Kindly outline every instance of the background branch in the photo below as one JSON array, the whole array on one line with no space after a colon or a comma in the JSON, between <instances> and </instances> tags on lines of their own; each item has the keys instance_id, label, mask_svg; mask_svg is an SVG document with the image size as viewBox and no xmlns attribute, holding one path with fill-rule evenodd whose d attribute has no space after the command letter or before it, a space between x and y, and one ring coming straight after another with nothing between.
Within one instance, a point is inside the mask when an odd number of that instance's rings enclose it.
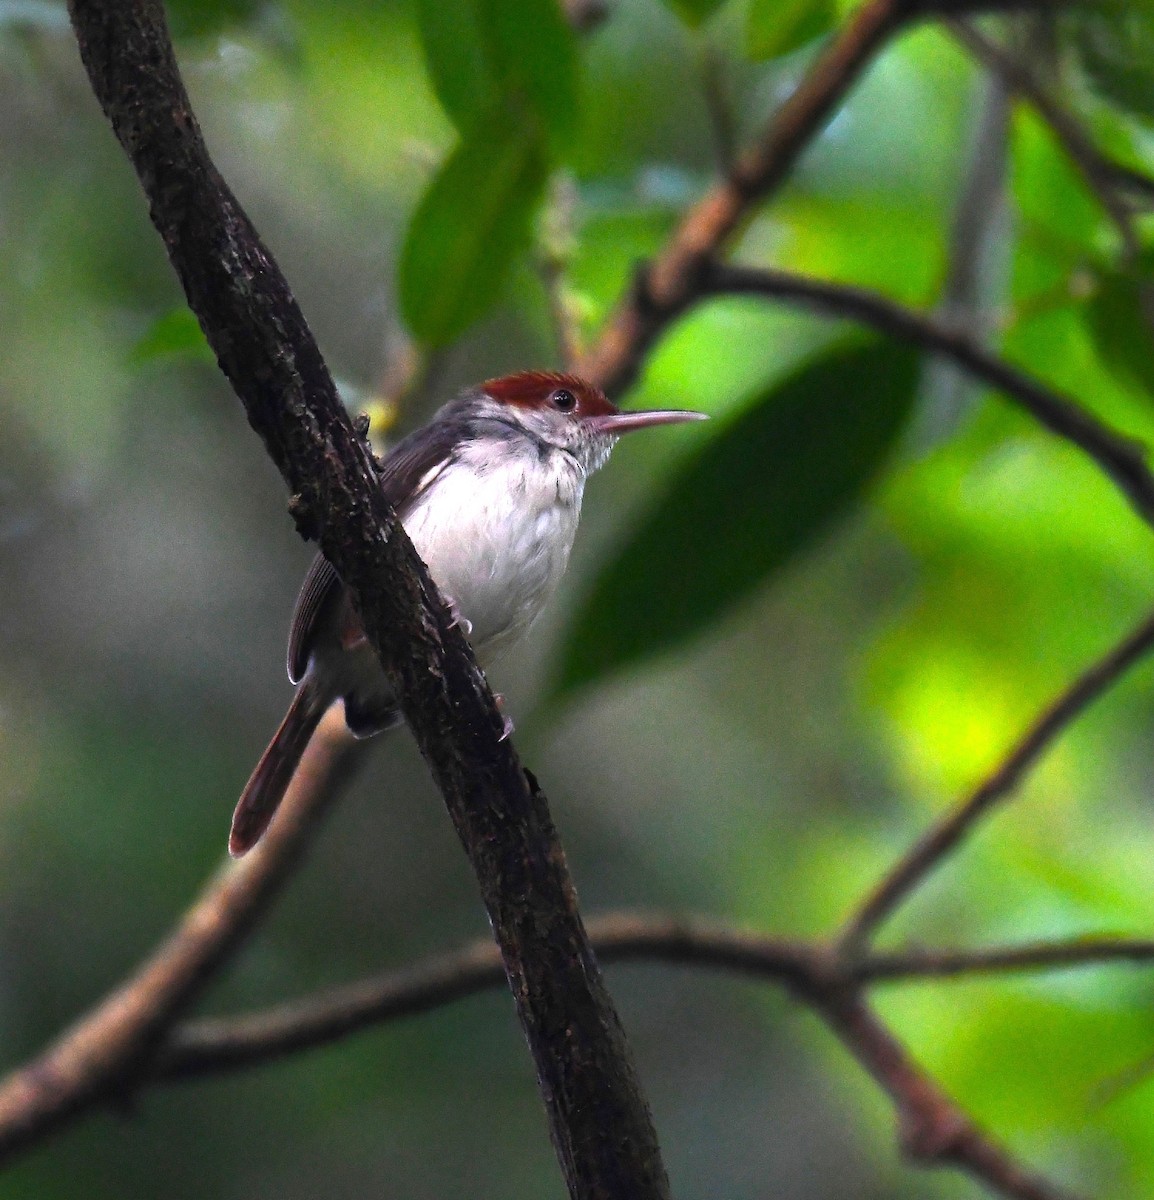
<instances>
[{"instance_id":1,"label":"background branch","mask_svg":"<svg viewBox=\"0 0 1154 1200\"><path fill-rule=\"evenodd\" d=\"M968 336L867 289L820 280L782 270L715 264L702 276L697 298L713 295L754 295L808 306L827 315L852 319L883 333L944 356L1021 406L1052 433L1072 443L1086 453L1126 496L1135 510L1147 523L1154 524L1154 477L1147 464L1143 445L1119 433L1078 406L1074 401L1051 389L1003 359L975 344Z\"/></svg>"},{"instance_id":2,"label":"background branch","mask_svg":"<svg viewBox=\"0 0 1154 1200\"><path fill-rule=\"evenodd\" d=\"M866 0L830 41L789 98L776 113L761 138L739 156L728 179L715 186L686 213L660 253L638 277L632 291L609 318L595 346L580 363L580 372L614 395L626 389L636 376L646 352L663 330L698 295L699 276L757 206L784 181L802 153L811 144L868 63L908 21L919 15L916 0Z\"/></svg>"},{"instance_id":3,"label":"background branch","mask_svg":"<svg viewBox=\"0 0 1154 1200\"><path fill-rule=\"evenodd\" d=\"M1154 961L1154 940L1099 936L966 950L914 948L889 953L867 953L855 961L836 959L820 942L751 933L705 917L619 912L593 917L588 923L589 938L602 962L652 962L733 973L788 988L806 1002L815 992L875 985L1069 969L1108 964L1146 966ZM192 1020L178 1026L148 1069L158 1081L175 1081L252 1067L325 1045L399 1019L423 1014L499 985L504 980L498 949L488 940L476 940L454 953L436 956L350 984L329 988L297 1000L240 1015Z\"/></svg>"},{"instance_id":4,"label":"background branch","mask_svg":"<svg viewBox=\"0 0 1154 1200\"><path fill-rule=\"evenodd\" d=\"M589 935L604 961L654 961L734 972L787 987L801 1003L811 1006L851 1054L890 1096L898 1116L900 1145L909 1157L925 1164L952 1165L987 1185L995 1194L1027 1200L1055 1200L1068 1194L1023 1166L979 1128L913 1059L860 997L863 984L978 974L1063 968L1108 962L1147 964L1154 960L1154 941L1094 938L964 951L915 950L848 961L832 953L820 943L770 937L740 931L714 921L621 912L590 921ZM199 1020L181 1026L154 1065L157 1079L173 1081L249 1067L329 1043L379 1024L428 1011L501 983L500 961L493 944L478 940L458 952L242 1017Z\"/></svg>"},{"instance_id":5,"label":"background branch","mask_svg":"<svg viewBox=\"0 0 1154 1200\"><path fill-rule=\"evenodd\" d=\"M893 1101L898 1117L900 1143L908 1158L929 1165L952 1165L985 1184L995 1194L1020 1200L1073 1200L1075 1196L1025 1168L974 1123L922 1069L862 999L853 993L832 993L819 998L818 1009L827 1026Z\"/></svg>"},{"instance_id":6,"label":"background branch","mask_svg":"<svg viewBox=\"0 0 1154 1200\"><path fill-rule=\"evenodd\" d=\"M1014 791L1024 776L1061 732L1154 646L1154 614L1150 615L1081 675L1034 722L990 775L951 811L942 817L886 875L847 922L841 941L842 950L851 955L859 951L882 922L938 867L949 857L980 820Z\"/></svg>"},{"instance_id":7,"label":"background branch","mask_svg":"<svg viewBox=\"0 0 1154 1200\"><path fill-rule=\"evenodd\" d=\"M975 345L986 346L995 330L1003 287L1009 228L1006 188L1011 110L1008 85L997 75L979 79L966 168L952 215L944 280L935 309L935 317L943 326L966 334ZM980 387L970 374L943 358L926 363L921 388L918 444L942 440L954 432L964 413L970 408Z\"/></svg>"},{"instance_id":8,"label":"background branch","mask_svg":"<svg viewBox=\"0 0 1154 1200\"><path fill-rule=\"evenodd\" d=\"M189 1005L196 1000L244 940L297 863L320 818L348 784L356 758L339 709L331 711L318 730L285 797L283 813L254 853L223 868L184 914L171 934L133 975L33 1061L6 1077L0 1085L0 1161L34 1144L95 1103L123 1097L150 1068L148 1060Z\"/></svg>"},{"instance_id":9,"label":"background branch","mask_svg":"<svg viewBox=\"0 0 1154 1200\"><path fill-rule=\"evenodd\" d=\"M1122 189L1118 165L1107 158L1073 115L1064 108L1041 83L1021 57L1006 50L968 21L952 20L947 23L957 41L977 60L1032 106L1047 125L1117 229L1128 258L1133 261L1141 250L1134 222L1134 210L1127 189ZM1154 182L1142 177L1143 184L1154 188Z\"/></svg>"}]
</instances>

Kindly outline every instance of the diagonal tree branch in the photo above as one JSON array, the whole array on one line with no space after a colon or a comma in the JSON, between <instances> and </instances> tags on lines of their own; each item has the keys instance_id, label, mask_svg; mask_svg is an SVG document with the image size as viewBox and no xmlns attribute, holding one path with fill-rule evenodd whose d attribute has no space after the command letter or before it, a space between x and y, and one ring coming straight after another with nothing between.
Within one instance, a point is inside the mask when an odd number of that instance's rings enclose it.
<instances>
[{"instance_id":1,"label":"diagonal tree branch","mask_svg":"<svg viewBox=\"0 0 1154 1200\"><path fill-rule=\"evenodd\" d=\"M1067 397L1051 389L1003 359L977 345L965 334L867 289L824 281L782 270L716 264L703 274L696 299L716 295L749 295L790 302L809 307L828 316L847 318L945 357L1014 401L1054 434L1075 445L1091 458L1125 495L1134 509L1146 522L1154 525L1154 475L1147 464L1145 447L1107 426Z\"/></svg>"},{"instance_id":2,"label":"diagonal tree branch","mask_svg":"<svg viewBox=\"0 0 1154 1200\"><path fill-rule=\"evenodd\" d=\"M1054 740L1091 704L1154 646L1154 614L1150 614L1131 632L1092 665L1034 721L995 769L967 796L946 814L892 867L847 921L840 939L841 950L850 957L861 952L876 930L933 871L942 864L980 821L1009 796Z\"/></svg>"},{"instance_id":3,"label":"diagonal tree branch","mask_svg":"<svg viewBox=\"0 0 1154 1200\"><path fill-rule=\"evenodd\" d=\"M579 371L613 395L624 391L633 382L650 347L672 321L700 296L700 277L750 217L755 208L781 186L868 65L906 26L925 18L962 16L978 11L1022 8L1043 11L1061 8L1071 0L865 0L834 35L758 139L738 157L727 178L712 188L686 213L656 258L639 273L633 286L606 323L597 342L581 362Z\"/></svg>"},{"instance_id":4,"label":"diagonal tree branch","mask_svg":"<svg viewBox=\"0 0 1154 1200\"><path fill-rule=\"evenodd\" d=\"M1007 248L1008 212L1007 194L1011 109L1009 88L996 74L982 80L980 95L973 97L979 109L972 120L971 141L962 180L951 216L944 277L935 306L935 318L947 327L967 334L976 345L986 346L995 330ZM921 384L921 442L942 440L955 429L964 413L971 409L981 386L968 373L940 358L927 365Z\"/></svg>"},{"instance_id":5,"label":"diagonal tree branch","mask_svg":"<svg viewBox=\"0 0 1154 1200\"><path fill-rule=\"evenodd\" d=\"M898 1117L900 1145L909 1159L927 1165L952 1165L985 1184L995 1194L1020 1200L1075 1200L1073 1195L1024 1167L973 1122L912 1057L857 993L832 991L816 998L815 1006L827 1026L892 1100Z\"/></svg>"},{"instance_id":6,"label":"diagonal tree branch","mask_svg":"<svg viewBox=\"0 0 1154 1200\"><path fill-rule=\"evenodd\" d=\"M626 389L636 377L646 352L671 321L699 296L699 276L763 200L782 184L805 149L812 143L867 65L898 31L921 14L921 0L866 0L829 43L758 140L738 157L729 177L714 187L686 213L659 255L640 273L631 291L608 320L594 348L583 358L579 371L614 395Z\"/></svg>"},{"instance_id":7,"label":"diagonal tree branch","mask_svg":"<svg viewBox=\"0 0 1154 1200\"><path fill-rule=\"evenodd\" d=\"M1128 169L1124 177L1120 168L1099 149L1084 128L1051 94L1021 58L1003 48L968 21L952 20L947 23L954 37L976 60L1005 81L1008 86L1031 104L1048 126L1116 228L1129 258L1134 260L1141 250L1135 225L1135 210L1122 181L1137 174L1148 186L1154 182Z\"/></svg>"},{"instance_id":8,"label":"diagonal tree branch","mask_svg":"<svg viewBox=\"0 0 1154 1200\"><path fill-rule=\"evenodd\" d=\"M334 710L318 731L286 795L284 812L255 853L220 870L154 954L127 980L47 1050L0 1082L0 1161L35 1143L92 1105L122 1096L150 1071L149 1060L177 1020L199 996L246 937L296 865L319 820L350 779L354 757L341 715Z\"/></svg>"},{"instance_id":9,"label":"diagonal tree branch","mask_svg":"<svg viewBox=\"0 0 1154 1200\"><path fill-rule=\"evenodd\" d=\"M522 1026L532 1051L556 1149L571 1196L592 1200L621 1196L662 1200L668 1187L652 1123L618 1019L582 927L564 857L543 794L519 764L486 683L460 630L453 627L418 557L379 490L373 457L340 403L332 379L285 280L210 159L178 71L159 0L70 0L72 19L91 84L149 199L151 215L210 344L293 495L293 511L302 534L317 540L349 590L368 637L401 698L401 707L439 787L476 875L502 955Z\"/></svg>"}]
</instances>

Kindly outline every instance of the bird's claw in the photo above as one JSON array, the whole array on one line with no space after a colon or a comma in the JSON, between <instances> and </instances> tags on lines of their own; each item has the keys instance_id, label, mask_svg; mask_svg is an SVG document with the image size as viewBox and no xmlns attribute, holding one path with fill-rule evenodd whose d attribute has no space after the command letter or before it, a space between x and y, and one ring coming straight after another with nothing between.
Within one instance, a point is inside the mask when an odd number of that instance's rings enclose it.
<instances>
[{"instance_id":1,"label":"bird's claw","mask_svg":"<svg viewBox=\"0 0 1154 1200\"><path fill-rule=\"evenodd\" d=\"M514 731L515 727L513 720L504 710L504 696L499 693L494 693L494 698L502 719L502 731L498 740L502 742L508 739Z\"/></svg>"},{"instance_id":2,"label":"bird's claw","mask_svg":"<svg viewBox=\"0 0 1154 1200\"><path fill-rule=\"evenodd\" d=\"M445 596L444 601L450 615L452 627L459 627L466 637L471 637L473 630L473 625L462 613L455 600L451 597Z\"/></svg>"}]
</instances>

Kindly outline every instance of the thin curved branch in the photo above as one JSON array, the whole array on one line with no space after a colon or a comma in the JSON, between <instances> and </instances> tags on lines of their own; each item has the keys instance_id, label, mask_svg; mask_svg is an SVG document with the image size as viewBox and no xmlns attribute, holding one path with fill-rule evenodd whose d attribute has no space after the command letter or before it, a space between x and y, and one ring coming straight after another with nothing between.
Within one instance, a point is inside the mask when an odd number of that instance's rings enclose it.
<instances>
[{"instance_id":1,"label":"thin curved branch","mask_svg":"<svg viewBox=\"0 0 1154 1200\"><path fill-rule=\"evenodd\" d=\"M636 376L647 351L664 328L698 296L700 275L763 200L784 181L805 149L812 143L870 61L910 21L923 14L921 0L866 0L831 40L762 134L737 160L729 177L715 186L687 212L659 254L638 277L633 288L609 318L595 346L583 359L578 370L613 395L625 390Z\"/></svg>"},{"instance_id":2,"label":"thin curved branch","mask_svg":"<svg viewBox=\"0 0 1154 1200\"><path fill-rule=\"evenodd\" d=\"M755 209L785 181L801 156L814 141L867 66L905 27L923 18L961 16L977 11L1023 8L1057 9L1070 0L864 0L828 43L758 139L739 156L727 178L712 188L686 213L658 255L642 271L606 323L596 344L580 362L579 371L613 395L624 391L633 382L649 348L669 324L700 296L701 274L748 221Z\"/></svg>"},{"instance_id":3,"label":"thin curved branch","mask_svg":"<svg viewBox=\"0 0 1154 1200\"><path fill-rule=\"evenodd\" d=\"M160 0L69 0L72 20L89 80L149 199L151 215L205 335L293 496L292 510L302 534L317 541L348 589L371 645L391 681L470 860L502 954L521 1025L533 1055L555 1147L571 1196L591 1200L627 1194L640 1200L665 1200L669 1188L652 1122L621 1026L581 924L572 884L544 796L502 735L503 720L462 632L453 625L419 558L380 491L373 457L340 403L332 378L286 281L209 156L178 70Z\"/></svg>"},{"instance_id":4,"label":"thin curved branch","mask_svg":"<svg viewBox=\"0 0 1154 1200\"><path fill-rule=\"evenodd\" d=\"M1101 935L1088 935L1065 940L1046 941L1006 946L989 946L974 950L936 950L919 948L890 953L871 953L855 963L850 961L845 968L850 978L869 984L899 983L923 980L949 980L984 975L1044 972L1113 964L1144 966L1154 961L1154 940Z\"/></svg>"},{"instance_id":5,"label":"thin curved branch","mask_svg":"<svg viewBox=\"0 0 1154 1200\"><path fill-rule=\"evenodd\" d=\"M592 918L586 928L601 962L655 962L735 973L785 987L806 997L816 990L1070 969L1107 964L1144 966L1154 962L1154 940L1099 936L966 950L913 949L867 955L857 961L836 961L820 943L752 933L706 918L623 912ZM426 1013L503 983L499 951L489 940L477 940L458 950L347 985L322 990L297 1000L236 1016L190 1020L177 1027L149 1069L159 1081L178 1081L251 1067L325 1045L396 1020Z\"/></svg>"},{"instance_id":6,"label":"thin curved branch","mask_svg":"<svg viewBox=\"0 0 1154 1200\"><path fill-rule=\"evenodd\" d=\"M1109 427L1074 402L971 340L966 334L903 306L869 289L829 282L783 270L714 264L702 276L696 299L721 295L750 295L799 304L828 316L847 318L947 358L1022 407L1049 431L1082 449L1119 488L1142 519L1154 526L1154 476L1147 463L1145 446Z\"/></svg>"},{"instance_id":7,"label":"thin curved branch","mask_svg":"<svg viewBox=\"0 0 1154 1200\"><path fill-rule=\"evenodd\" d=\"M1102 152L1076 118L1060 104L1021 58L1007 51L966 20L954 20L946 23L954 37L976 60L1005 81L1006 85L1028 102L1048 126L1116 228L1129 258L1133 261L1141 250L1135 226L1135 211L1117 165ZM1154 188L1154 182L1135 171L1128 171L1129 176L1138 175L1148 187Z\"/></svg>"},{"instance_id":8,"label":"thin curved branch","mask_svg":"<svg viewBox=\"0 0 1154 1200\"><path fill-rule=\"evenodd\" d=\"M907 1157L924 1165L951 1165L977 1179L998 1195L1022 1200L1076 1200L1073 1195L1021 1165L985 1131L979 1128L921 1067L857 993L835 991L820 998L815 1006L829 1029L891 1099L897 1113L899 1141Z\"/></svg>"},{"instance_id":9,"label":"thin curved branch","mask_svg":"<svg viewBox=\"0 0 1154 1200\"><path fill-rule=\"evenodd\" d=\"M964 951L914 951L868 957L857 963L842 960L821 944L749 934L712 921L619 912L589 922L589 934L600 956L607 961L660 961L736 972L783 985L817 1013L849 1052L890 1097L898 1118L899 1141L906 1156L925 1165L950 1165L971 1175L999 1195L1025 1200L1060 1200L1068 1193L1024 1167L967 1116L910 1055L861 998L861 984L959 976L965 974L1053 969L1107 962L1144 963L1154 962L1154 941L1094 938ZM455 954L441 956L352 985L320 992L297 1002L240 1017L192 1021L180 1028L153 1065L159 1081L176 1081L248 1067L331 1042L382 1023L425 1012L501 983L499 956L490 942L476 941Z\"/></svg>"},{"instance_id":10,"label":"thin curved branch","mask_svg":"<svg viewBox=\"0 0 1154 1200\"><path fill-rule=\"evenodd\" d=\"M1054 740L1091 704L1154 647L1154 614L1150 614L1119 642L1094 663L1039 715L995 769L967 796L933 825L878 883L845 924L840 941L842 952L850 956L859 953L877 929L918 886L955 851L976 824L1007 798Z\"/></svg>"},{"instance_id":11,"label":"thin curved branch","mask_svg":"<svg viewBox=\"0 0 1154 1200\"><path fill-rule=\"evenodd\" d=\"M207 885L166 939L135 973L47 1050L0 1082L0 1161L36 1143L93 1104L122 1095L151 1072L150 1059L180 1017L218 973L265 910L299 860L320 818L349 782L355 757L341 714L334 709L318 730L285 797L284 811L256 852L239 862L227 864Z\"/></svg>"},{"instance_id":12,"label":"thin curved branch","mask_svg":"<svg viewBox=\"0 0 1154 1200\"><path fill-rule=\"evenodd\" d=\"M156 1075L163 1080L193 1077L255 1065L337 1040L381 1023L423 1013L497 985L501 978L499 959L491 942L479 940L454 953L428 958L414 965L248 1015L192 1021L178 1029L155 1063ZM805 942L745 933L711 920L618 912L590 920L586 929L602 962L648 960L737 971L799 989L818 976L824 951Z\"/></svg>"},{"instance_id":13,"label":"thin curved branch","mask_svg":"<svg viewBox=\"0 0 1154 1200\"><path fill-rule=\"evenodd\" d=\"M950 219L943 284L936 301L936 315L941 322L968 333L976 343L986 344L996 316L994 309L994 266L1006 221L1011 107L1008 87L998 76L985 80L982 94L975 98L976 115L972 118L971 145L968 149L964 173ZM963 382L955 368L945 365L951 378ZM966 391L975 387L973 381L963 380Z\"/></svg>"}]
</instances>

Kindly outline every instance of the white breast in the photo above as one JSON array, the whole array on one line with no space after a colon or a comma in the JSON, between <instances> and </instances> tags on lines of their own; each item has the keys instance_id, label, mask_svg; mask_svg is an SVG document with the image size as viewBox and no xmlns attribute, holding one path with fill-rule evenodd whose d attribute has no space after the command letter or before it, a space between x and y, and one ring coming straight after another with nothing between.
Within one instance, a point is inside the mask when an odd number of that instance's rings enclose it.
<instances>
[{"instance_id":1,"label":"white breast","mask_svg":"<svg viewBox=\"0 0 1154 1200\"><path fill-rule=\"evenodd\" d=\"M505 448L495 454L467 450L445 470L404 520L405 528L439 588L473 627L470 639L479 656L488 663L529 627L554 591L565 570L578 523L585 476L580 466L568 455L557 451L544 460L529 442L522 453Z\"/></svg>"}]
</instances>

